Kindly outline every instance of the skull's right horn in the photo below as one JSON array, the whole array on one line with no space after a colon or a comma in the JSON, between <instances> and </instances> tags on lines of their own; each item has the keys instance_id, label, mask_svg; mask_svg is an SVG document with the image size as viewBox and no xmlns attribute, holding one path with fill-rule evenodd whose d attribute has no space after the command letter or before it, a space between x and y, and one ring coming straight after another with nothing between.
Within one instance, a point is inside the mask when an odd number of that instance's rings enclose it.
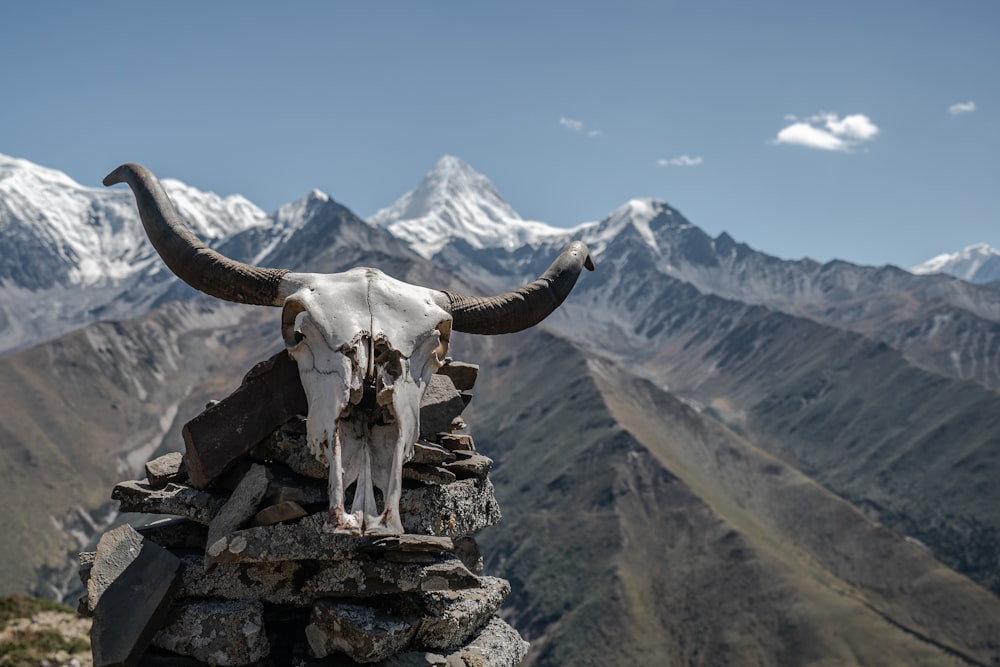
<instances>
[{"instance_id":1,"label":"skull's right horn","mask_svg":"<svg viewBox=\"0 0 1000 667\"><path fill-rule=\"evenodd\" d=\"M443 290L450 303L450 309L453 319L453 330L467 333L493 335L517 332L535 325L552 313L565 299L572 289L582 269L594 270L594 265L587 247L582 241L571 242L546 271L535 281L505 294L487 297L465 295Z\"/></svg>"}]
</instances>

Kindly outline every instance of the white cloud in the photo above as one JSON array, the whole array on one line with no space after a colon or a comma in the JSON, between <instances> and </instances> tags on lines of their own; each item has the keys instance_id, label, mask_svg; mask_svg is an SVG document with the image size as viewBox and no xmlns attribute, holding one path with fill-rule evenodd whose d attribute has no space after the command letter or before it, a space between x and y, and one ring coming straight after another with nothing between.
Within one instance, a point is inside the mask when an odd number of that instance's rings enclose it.
<instances>
[{"instance_id":1,"label":"white cloud","mask_svg":"<svg viewBox=\"0 0 1000 667\"><path fill-rule=\"evenodd\" d=\"M841 118L835 113L823 112L801 120L791 115L786 115L785 120L793 122L779 131L772 143L799 145L820 150L850 152L862 144L872 140L879 134L880 130L865 114L853 114Z\"/></svg>"},{"instance_id":2,"label":"white cloud","mask_svg":"<svg viewBox=\"0 0 1000 667\"><path fill-rule=\"evenodd\" d=\"M575 132L582 132L584 128L584 124L582 121L566 117L562 117L558 120L560 125L569 129Z\"/></svg>"},{"instance_id":3,"label":"white cloud","mask_svg":"<svg viewBox=\"0 0 1000 667\"><path fill-rule=\"evenodd\" d=\"M835 136L843 138L849 141L855 141L862 142L871 140L878 134L879 128L866 116L862 114L849 115L842 119L838 119L835 114L830 114L826 119L826 126Z\"/></svg>"},{"instance_id":4,"label":"white cloud","mask_svg":"<svg viewBox=\"0 0 1000 667\"><path fill-rule=\"evenodd\" d=\"M582 133L589 138L594 138L602 135L600 130L593 129L587 130L583 121L576 119L565 117L561 117L559 120L559 125L568 129L573 132Z\"/></svg>"},{"instance_id":5,"label":"white cloud","mask_svg":"<svg viewBox=\"0 0 1000 667\"><path fill-rule=\"evenodd\" d=\"M968 113L971 113L975 111L977 107L974 101L969 100L968 102L958 103L949 106L948 111L952 116L956 116Z\"/></svg>"},{"instance_id":6,"label":"white cloud","mask_svg":"<svg viewBox=\"0 0 1000 667\"><path fill-rule=\"evenodd\" d=\"M822 150L842 151L847 150L846 143L828 131L813 126L807 123L797 122L782 129L775 139L775 143L782 143L799 145Z\"/></svg>"},{"instance_id":7,"label":"white cloud","mask_svg":"<svg viewBox=\"0 0 1000 667\"><path fill-rule=\"evenodd\" d=\"M660 167L677 166L685 167L702 165L704 159L700 156L692 157L685 154L671 158L661 158L656 161L656 165Z\"/></svg>"}]
</instances>

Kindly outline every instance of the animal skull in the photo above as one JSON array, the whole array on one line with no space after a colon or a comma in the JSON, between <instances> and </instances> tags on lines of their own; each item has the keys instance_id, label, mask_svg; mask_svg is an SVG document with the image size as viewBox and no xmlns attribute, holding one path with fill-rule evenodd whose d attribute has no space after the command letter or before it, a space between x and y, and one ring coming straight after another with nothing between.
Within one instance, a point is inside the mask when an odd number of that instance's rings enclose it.
<instances>
[{"instance_id":1,"label":"animal skull","mask_svg":"<svg viewBox=\"0 0 1000 667\"><path fill-rule=\"evenodd\" d=\"M308 403L307 440L312 454L329 466L329 530L354 533L403 533L399 510L403 465L411 456L419 431L419 407L427 382L444 358L452 330L480 334L512 333L535 325L557 308L570 292L582 268L594 269L585 244L572 242L539 279L512 292L492 297L470 296L408 284L389 277L377 269L357 268L337 274L310 274L252 266L231 260L204 246L180 220L157 179L141 165L122 165L104 179L104 185L126 182L133 191L146 234L170 270L194 288L228 301L282 307L282 335L290 355L296 360ZM345 493L353 483L355 491L350 513L345 507ZM377 508L376 489L382 494L382 509Z\"/></svg>"},{"instance_id":2,"label":"animal skull","mask_svg":"<svg viewBox=\"0 0 1000 667\"><path fill-rule=\"evenodd\" d=\"M451 327L451 315L435 302L433 291L396 280L375 269L358 268L339 274L301 276L304 286L285 301L282 318L282 330L287 348L297 363L309 406L306 438L313 454L329 466L330 526L350 531L403 533L398 511L402 466L413 454L413 445L419 434L419 405L430 375L439 367L447 350ZM344 505L345 490L353 483L356 487L351 513L347 514ZM377 509L374 491L379 488L384 499L382 512Z\"/></svg>"}]
</instances>

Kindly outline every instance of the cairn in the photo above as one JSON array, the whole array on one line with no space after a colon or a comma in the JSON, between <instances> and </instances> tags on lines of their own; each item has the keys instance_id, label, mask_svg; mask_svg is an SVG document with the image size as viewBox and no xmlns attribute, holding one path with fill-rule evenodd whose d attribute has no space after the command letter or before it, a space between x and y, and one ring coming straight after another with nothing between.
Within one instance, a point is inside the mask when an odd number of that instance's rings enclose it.
<instances>
[{"instance_id":1,"label":"cairn","mask_svg":"<svg viewBox=\"0 0 1000 667\"><path fill-rule=\"evenodd\" d=\"M79 609L94 619L91 634L95 666L326 666L374 664L397 667L506 667L519 664L528 644L496 614L511 589L505 580L485 575L474 534L501 519L488 475L492 461L477 451L459 415L470 399L478 367L449 360L432 379L421 406L421 438L403 472L405 481L400 506L404 535L350 536L323 530L328 509L327 468L311 456L305 441L305 400L294 363L283 352L253 368L235 393L210 407L184 427L185 454L173 453L146 463L146 480L121 482L112 493L122 512L170 516L137 528L126 523L102 535L95 552L80 554L80 573L87 590Z\"/></svg>"}]
</instances>

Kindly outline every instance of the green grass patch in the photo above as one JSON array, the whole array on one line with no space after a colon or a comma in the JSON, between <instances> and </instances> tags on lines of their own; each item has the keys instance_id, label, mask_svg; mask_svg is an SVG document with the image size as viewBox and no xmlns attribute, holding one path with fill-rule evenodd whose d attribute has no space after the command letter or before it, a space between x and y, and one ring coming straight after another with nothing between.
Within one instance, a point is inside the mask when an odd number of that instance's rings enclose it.
<instances>
[{"instance_id":1,"label":"green grass patch","mask_svg":"<svg viewBox=\"0 0 1000 667\"><path fill-rule=\"evenodd\" d=\"M0 667L37 667L46 658L50 658L61 651L70 654L86 653L90 651L90 642L85 638L80 637L68 639L55 629L28 629L12 631L9 638L0 642ZM5 629L13 621L24 618L30 618L39 612L54 612L75 615L75 611L66 605L49 600L14 595L0 598L0 630Z\"/></svg>"},{"instance_id":2,"label":"green grass patch","mask_svg":"<svg viewBox=\"0 0 1000 667\"><path fill-rule=\"evenodd\" d=\"M12 640L0 642L0 667L37 667L44 658L52 656L61 651L71 654L83 653L90 651L90 643L84 638L75 638L68 640L55 630L26 630L15 632Z\"/></svg>"},{"instance_id":3,"label":"green grass patch","mask_svg":"<svg viewBox=\"0 0 1000 667\"><path fill-rule=\"evenodd\" d=\"M75 614L75 610L68 606L54 601L16 595L0 598L0 628L5 627L12 620L20 618L29 618L38 612L47 611L54 611Z\"/></svg>"}]
</instances>

